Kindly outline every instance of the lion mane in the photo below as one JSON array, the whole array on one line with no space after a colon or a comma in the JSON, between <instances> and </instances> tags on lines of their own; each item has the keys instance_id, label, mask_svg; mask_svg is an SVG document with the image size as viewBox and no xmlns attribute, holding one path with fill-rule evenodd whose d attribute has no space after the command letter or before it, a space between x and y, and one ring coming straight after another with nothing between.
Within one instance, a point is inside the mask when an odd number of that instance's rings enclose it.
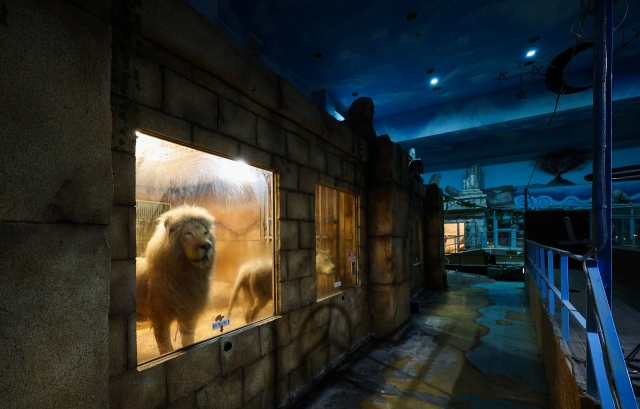
<instances>
[{"instance_id":1,"label":"lion mane","mask_svg":"<svg viewBox=\"0 0 640 409\"><path fill-rule=\"evenodd\" d=\"M160 354L173 351L170 334L170 326L173 321L177 321L183 347L193 343L197 321L207 305L213 276L216 253L216 240L212 233L214 219L205 209L193 206L183 205L167 212L159 217L157 226L147 246L144 257L136 260L136 303L137 321L151 321Z\"/></svg>"}]
</instances>

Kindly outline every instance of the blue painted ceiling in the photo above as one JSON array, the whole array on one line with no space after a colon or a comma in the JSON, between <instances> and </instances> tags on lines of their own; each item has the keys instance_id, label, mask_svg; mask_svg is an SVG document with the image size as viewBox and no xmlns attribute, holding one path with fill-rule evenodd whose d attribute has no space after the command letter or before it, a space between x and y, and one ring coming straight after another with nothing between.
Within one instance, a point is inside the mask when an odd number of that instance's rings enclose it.
<instances>
[{"instance_id":1,"label":"blue painted ceiling","mask_svg":"<svg viewBox=\"0 0 640 409\"><path fill-rule=\"evenodd\" d=\"M475 0L386 1L378 0L265 0L185 0L245 44L250 32L262 42L261 58L275 66L307 95L325 91L335 98L336 111L344 115L353 100L362 96L372 97L375 104L375 126L379 134L386 133L406 147L415 147L419 157L434 159L426 163L428 171L473 161L495 161L508 155L538 155L541 139L556 102L556 95L545 86L544 73L554 57L574 44L592 40L594 16L583 12L580 0L479 1ZM614 96L618 125L614 125L614 139L640 146L640 133L627 116L639 114L640 75L640 4L637 0L617 0L614 9ZM561 96L556 117L555 140L548 148L588 144L590 121L591 90L577 94ZM564 77L571 86L582 86L592 84L593 53L590 49L576 55ZM529 50L536 50L534 57L525 57ZM436 86L429 83L434 78L438 79ZM539 41L528 42L538 35ZM586 5L596 1L582 0ZM461 157L461 148L467 152Z\"/></svg>"}]
</instances>

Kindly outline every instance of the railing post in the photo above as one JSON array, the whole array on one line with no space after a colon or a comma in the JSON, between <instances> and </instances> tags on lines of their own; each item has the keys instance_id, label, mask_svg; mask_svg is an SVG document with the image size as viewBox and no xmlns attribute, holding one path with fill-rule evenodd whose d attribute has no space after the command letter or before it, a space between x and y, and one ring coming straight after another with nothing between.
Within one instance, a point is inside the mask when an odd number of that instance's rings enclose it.
<instances>
[{"instance_id":1,"label":"railing post","mask_svg":"<svg viewBox=\"0 0 640 409\"><path fill-rule=\"evenodd\" d=\"M598 389L593 359L594 359L591 343L587 342L586 358L587 380L587 393L593 397L598 398ZM594 308L595 308L591 293L592 291L589 285L589 278L587 277L586 308L586 323L587 339L589 339L589 333L597 334L597 323ZM587 260L586 267L592 267L596 260Z\"/></svg>"},{"instance_id":2,"label":"railing post","mask_svg":"<svg viewBox=\"0 0 640 409\"><path fill-rule=\"evenodd\" d=\"M544 267L544 249L542 248L538 248L537 252L537 264L536 275L537 273L536 280L537 288L540 289L542 285L542 274Z\"/></svg>"},{"instance_id":3,"label":"railing post","mask_svg":"<svg viewBox=\"0 0 640 409\"><path fill-rule=\"evenodd\" d=\"M546 276L545 271L545 249L541 248L541 267L540 272L542 277L541 278L541 296L542 300L547 299L547 281L542 278Z\"/></svg>"},{"instance_id":4,"label":"railing post","mask_svg":"<svg viewBox=\"0 0 640 409\"><path fill-rule=\"evenodd\" d=\"M547 275L548 279L550 288L549 287L548 295L549 299L548 300L549 310L552 315L555 316L555 294L552 288L555 286L554 273L554 264L553 260L554 254L550 251L548 252Z\"/></svg>"},{"instance_id":5,"label":"railing post","mask_svg":"<svg viewBox=\"0 0 640 409\"><path fill-rule=\"evenodd\" d=\"M561 256L561 300L564 301L569 301L569 289L568 266L568 256ZM569 342L570 340L570 318L568 309L563 302L561 310L562 336L564 341Z\"/></svg>"}]
</instances>

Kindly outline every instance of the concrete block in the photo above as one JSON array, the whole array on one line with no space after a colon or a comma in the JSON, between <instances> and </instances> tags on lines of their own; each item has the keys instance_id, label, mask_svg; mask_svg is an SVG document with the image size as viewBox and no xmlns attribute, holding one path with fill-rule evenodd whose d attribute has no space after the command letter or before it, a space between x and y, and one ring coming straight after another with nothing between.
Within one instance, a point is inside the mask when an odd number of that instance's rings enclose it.
<instances>
[{"instance_id":1,"label":"concrete block","mask_svg":"<svg viewBox=\"0 0 640 409\"><path fill-rule=\"evenodd\" d=\"M307 305L312 303L316 301L317 297L317 282L315 274L310 275L301 279L301 305Z\"/></svg>"},{"instance_id":2,"label":"concrete block","mask_svg":"<svg viewBox=\"0 0 640 409\"><path fill-rule=\"evenodd\" d=\"M158 110L162 110L163 106L163 75L162 68L155 62L147 58L142 57L132 59L134 69L138 69L140 90L136 89L133 81L130 81L130 88L132 92L132 96L138 100L140 104ZM117 91L119 87L114 87L113 90Z\"/></svg>"},{"instance_id":3,"label":"concrete block","mask_svg":"<svg viewBox=\"0 0 640 409\"><path fill-rule=\"evenodd\" d=\"M260 346L260 355L264 356L268 354L276 348L276 331L274 321L270 321L259 326Z\"/></svg>"},{"instance_id":4,"label":"concrete block","mask_svg":"<svg viewBox=\"0 0 640 409\"><path fill-rule=\"evenodd\" d=\"M143 409L153 407L165 407L167 403L166 379L165 366L161 364L139 370L129 371L123 375L109 378L110 408Z\"/></svg>"},{"instance_id":5,"label":"concrete block","mask_svg":"<svg viewBox=\"0 0 640 409\"><path fill-rule=\"evenodd\" d=\"M235 138L242 142L256 146L256 115L250 111L234 103L223 98L218 98L219 107L218 116L218 132Z\"/></svg>"},{"instance_id":6,"label":"concrete block","mask_svg":"<svg viewBox=\"0 0 640 409\"><path fill-rule=\"evenodd\" d=\"M107 227L107 235L111 252L111 256L112 260L132 259L136 257L135 242L135 207L131 206L124 206L114 205L111 219L111 223Z\"/></svg>"},{"instance_id":7,"label":"concrete block","mask_svg":"<svg viewBox=\"0 0 640 409\"><path fill-rule=\"evenodd\" d=\"M279 282L283 282L288 280L287 254L288 250L278 250L277 253L278 268L277 272L280 274L277 274Z\"/></svg>"},{"instance_id":8,"label":"concrete block","mask_svg":"<svg viewBox=\"0 0 640 409\"><path fill-rule=\"evenodd\" d=\"M135 291L136 287L135 280L136 273L135 258L123 260L111 260L110 289L109 315L122 315L126 316L129 312L135 311L136 306Z\"/></svg>"},{"instance_id":9,"label":"concrete block","mask_svg":"<svg viewBox=\"0 0 640 409\"><path fill-rule=\"evenodd\" d=\"M128 325L127 320L127 315L117 315L109 318L109 337L108 341L109 349L109 376L112 376L124 373L127 368L127 329Z\"/></svg>"},{"instance_id":10,"label":"concrete block","mask_svg":"<svg viewBox=\"0 0 640 409\"><path fill-rule=\"evenodd\" d=\"M290 280L310 276L315 268L314 250L301 249L299 250L291 250L287 251L287 279Z\"/></svg>"},{"instance_id":11,"label":"concrete block","mask_svg":"<svg viewBox=\"0 0 640 409\"><path fill-rule=\"evenodd\" d=\"M331 318L331 314L332 302L333 298L326 298L313 305L314 309L313 313L314 317L315 329L323 326L329 322Z\"/></svg>"},{"instance_id":12,"label":"concrete block","mask_svg":"<svg viewBox=\"0 0 640 409\"><path fill-rule=\"evenodd\" d=\"M191 394L172 402L167 406L167 409L198 409L196 403L196 397L195 393L191 393Z\"/></svg>"},{"instance_id":13,"label":"concrete block","mask_svg":"<svg viewBox=\"0 0 640 409\"><path fill-rule=\"evenodd\" d=\"M281 284L281 293L282 311L283 313L290 312L299 308L300 308L300 282L299 278L294 280L286 281Z\"/></svg>"},{"instance_id":14,"label":"concrete block","mask_svg":"<svg viewBox=\"0 0 640 409\"><path fill-rule=\"evenodd\" d=\"M287 131L294 133L298 133L299 128L296 123L293 122L279 114L274 112L272 112L271 118L271 122L283 128Z\"/></svg>"},{"instance_id":15,"label":"concrete block","mask_svg":"<svg viewBox=\"0 0 640 409\"><path fill-rule=\"evenodd\" d=\"M441 209L434 209L432 208L425 211L424 216L425 229L424 232L425 236L431 236L444 237L444 222Z\"/></svg>"},{"instance_id":16,"label":"concrete block","mask_svg":"<svg viewBox=\"0 0 640 409\"><path fill-rule=\"evenodd\" d=\"M299 185L299 191L305 193L315 195L315 189L316 185L319 181L319 173L316 171L304 166L300 166L299 171L300 178Z\"/></svg>"},{"instance_id":17,"label":"concrete block","mask_svg":"<svg viewBox=\"0 0 640 409\"><path fill-rule=\"evenodd\" d=\"M288 374L295 368L299 366L301 362L301 343L299 339L291 341L288 345L277 349L276 353L277 371L277 378L279 379Z\"/></svg>"},{"instance_id":18,"label":"concrete block","mask_svg":"<svg viewBox=\"0 0 640 409\"><path fill-rule=\"evenodd\" d=\"M409 204L405 189L393 182L385 182L387 183L378 184L370 188L367 196L367 200L369 205L368 212L368 231L370 236L407 236L409 225Z\"/></svg>"},{"instance_id":19,"label":"concrete block","mask_svg":"<svg viewBox=\"0 0 640 409\"><path fill-rule=\"evenodd\" d=\"M285 157L287 156L287 147L285 130L277 125L271 123L266 119L261 117L257 117L257 142L259 147L264 150L277 155Z\"/></svg>"},{"instance_id":20,"label":"concrete block","mask_svg":"<svg viewBox=\"0 0 640 409\"><path fill-rule=\"evenodd\" d=\"M271 379L275 379L276 372L275 361L275 353L271 353L244 367L243 369L244 395L243 401L244 399L245 404L252 400L258 394L269 387Z\"/></svg>"},{"instance_id":21,"label":"concrete block","mask_svg":"<svg viewBox=\"0 0 640 409\"><path fill-rule=\"evenodd\" d=\"M275 400L275 388L276 380L270 383L269 387L263 390L247 403L244 405L244 409L270 409L276 407Z\"/></svg>"},{"instance_id":22,"label":"concrete block","mask_svg":"<svg viewBox=\"0 0 640 409\"><path fill-rule=\"evenodd\" d=\"M226 376L220 377L213 382L207 385L200 390L196 392L196 404L198 409L220 409L218 408L232 409L241 408L243 404L243 369L239 368Z\"/></svg>"},{"instance_id":23,"label":"concrete block","mask_svg":"<svg viewBox=\"0 0 640 409\"><path fill-rule=\"evenodd\" d=\"M169 0L158 0L153 2L145 3L140 13L143 23L142 34L170 51L209 72L267 108L275 110L280 106L279 76L250 54L248 50L234 42L222 29L210 22L186 3Z\"/></svg>"},{"instance_id":24,"label":"concrete block","mask_svg":"<svg viewBox=\"0 0 640 409\"><path fill-rule=\"evenodd\" d=\"M274 321L275 323L276 347L281 347L289 344L291 340L290 333L289 317L288 314L280 317Z\"/></svg>"},{"instance_id":25,"label":"concrete block","mask_svg":"<svg viewBox=\"0 0 640 409\"><path fill-rule=\"evenodd\" d=\"M326 173L327 169L326 151L325 151L316 145L310 144L309 147L309 166L314 169L322 173Z\"/></svg>"},{"instance_id":26,"label":"concrete block","mask_svg":"<svg viewBox=\"0 0 640 409\"><path fill-rule=\"evenodd\" d=\"M125 152L112 151L113 189L113 203L121 205L135 205L135 156Z\"/></svg>"},{"instance_id":27,"label":"concrete block","mask_svg":"<svg viewBox=\"0 0 640 409\"><path fill-rule=\"evenodd\" d=\"M239 92L238 100L238 104L256 114L257 116L267 120L269 123L273 112L259 104L245 95Z\"/></svg>"},{"instance_id":28,"label":"concrete block","mask_svg":"<svg viewBox=\"0 0 640 409\"><path fill-rule=\"evenodd\" d=\"M312 363L310 360L302 363L299 367L294 369L290 374L290 396L295 398L301 395L306 392L307 388L310 384L312 379Z\"/></svg>"},{"instance_id":29,"label":"concrete block","mask_svg":"<svg viewBox=\"0 0 640 409\"><path fill-rule=\"evenodd\" d=\"M261 353L260 340L260 332L258 327L254 327L245 330L237 331L221 337L219 344L222 369L222 374L225 375L240 367L245 365L259 358Z\"/></svg>"},{"instance_id":30,"label":"concrete block","mask_svg":"<svg viewBox=\"0 0 640 409\"><path fill-rule=\"evenodd\" d=\"M342 166L342 162L339 157L330 153L327 153L327 173L332 177L339 179L343 178Z\"/></svg>"},{"instance_id":31,"label":"concrete block","mask_svg":"<svg viewBox=\"0 0 640 409\"><path fill-rule=\"evenodd\" d=\"M287 404L289 400L289 373L276 380L276 386L275 395L277 407L281 407Z\"/></svg>"},{"instance_id":32,"label":"concrete block","mask_svg":"<svg viewBox=\"0 0 640 409\"><path fill-rule=\"evenodd\" d=\"M318 182L329 186L336 186L336 182L335 178L323 173L319 173Z\"/></svg>"},{"instance_id":33,"label":"concrete block","mask_svg":"<svg viewBox=\"0 0 640 409\"><path fill-rule=\"evenodd\" d=\"M134 34L133 34L134 41L139 41L142 45L141 54L157 63L162 67L166 67L186 78L192 79L192 67L190 63L182 59L177 57L162 47L144 38Z\"/></svg>"},{"instance_id":34,"label":"concrete block","mask_svg":"<svg viewBox=\"0 0 640 409\"><path fill-rule=\"evenodd\" d=\"M166 368L168 395L169 402L171 402L191 394L205 385L215 381L221 373L221 358L220 337L195 346L186 350L180 355L169 360L165 364Z\"/></svg>"},{"instance_id":35,"label":"concrete block","mask_svg":"<svg viewBox=\"0 0 640 409\"><path fill-rule=\"evenodd\" d=\"M384 284L399 283L406 274L404 270L408 268L405 258L403 238L399 237L369 237L369 279L371 283L378 284Z\"/></svg>"},{"instance_id":36,"label":"concrete block","mask_svg":"<svg viewBox=\"0 0 640 409\"><path fill-rule=\"evenodd\" d=\"M136 312L135 311L128 313L127 345L128 355L128 359L127 366L129 370L135 369L138 365L137 350L136 338L137 330Z\"/></svg>"},{"instance_id":37,"label":"concrete block","mask_svg":"<svg viewBox=\"0 0 640 409\"><path fill-rule=\"evenodd\" d=\"M105 225L109 222L113 183L111 172L110 136L112 123L110 115L110 91L111 31L109 25L65 2L46 4L32 0L8 2L8 27L2 26L2 45L2 58L0 62L0 93L2 101L0 112L0 150L2 157L0 164L0 190L4 206L0 206L0 220L45 223L63 222L101 224Z\"/></svg>"},{"instance_id":38,"label":"concrete block","mask_svg":"<svg viewBox=\"0 0 640 409\"><path fill-rule=\"evenodd\" d=\"M193 82L166 68L163 70L164 78L164 111L174 116L185 120L191 123L197 124L212 130L217 130L217 110L218 99L217 95L203 87Z\"/></svg>"},{"instance_id":39,"label":"concrete block","mask_svg":"<svg viewBox=\"0 0 640 409\"><path fill-rule=\"evenodd\" d=\"M196 67L194 67L192 71L193 75L192 76L194 82L212 91L218 95L235 104L238 103L239 92L235 89L230 87L229 85L212 75Z\"/></svg>"},{"instance_id":40,"label":"concrete block","mask_svg":"<svg viewBox=\"0 0 640 409\"><path fill-rule=\"evenodd\" d=\"M316 354L329 345L329 325L323 325L322 327L311 330L308 330L303 333L301 338L302 346L302 353L305 361L310 360L312 356Z\"/></svg>"},{"instance_id":41,"label":"concrete block","mask_svg":"<svg viewBox=\"0 0 640 409\"><path fill-rule=\"evenodd\" d=\"M338 189L346 191L351 191L351 185L347 182L343 180L337 180L335 186Z\"/></svg>"},{"instance_id":42,"label":"concrete block","mask_svg":"<svg viewBox=\"0 0 640 409\"><path fill-rule=\"evenodd\" d=\"M246 144L241 143L238 158L248 163L264 168L268 168L271 161L271 154L267 152Z\"/></svg>"},{"instance_id":43,"label":"concrete block","mask_svg":"<svg viewBox=\"0 0 640 409\"><path fill-rule=\"evenodd\" d=\"M190 123L183 120L156 110L142 106L140 105L139 128L142 132L149 131L161 134L168 138L184 142L191 143L191 139L192 127Z\"/></svg>"},{"instance_id":44,"label":"concrete block","mask_svg":"<svg viewBox=\"0 0 640 409\"><path fill-rule=\"evenodd\" d=\"M300 248L309 249L315 249L315 222L302 222L302 220L299 224L300 244L299 242Z\"/></svg>"},{"instance_id":45,"label":"concrete block","mask_svg":"<svg viewBox=\"0 0 640 409\"><path fill-rule=\"evenodd\" d=\"M322 113L323 119L327 128L328 132L323 135L327 141L338 148L342 151L350 155L355 153L354 146L354 142L351 129L345 124L334 117L325 111Z\"/></svg>"},{"instance_id":46,"label":"concrete block","mask_svg":"<svg viewBox=\"0 0 640 409\"><path fill-rule=\"evenodd\" d=\"M298 339L305 332L313 329L314 325L313 320L312 307L309 305L300 308L294 311L291 311L289 315L291 339Z\"/></svg>"},{"instance_id":47,"label":"concrete block","mask_svg":"<svg viewBox=\"0 0 640 409\"><path fill-rule=\"evenodd\" d=\"M409 280L399 284L374 284L370 285L370 298L377 301L370 304L371 316L371 332L375 335L381 337L388 336L401 327L409 318L410 313L409 309L410 291Z\"/></svg>"},{"instance_id":48,"label":"concrete block","mask_svg":"<svg viewBox=\"0 0 640 409\"><path fill-rule=\"evenodd\" d=\"M283 250L287 250L298 249L299 245L299 227L297 221L282 220L277 223L279 232L278 243L278 249Z\"/></svg>"},{"instance_id":49,"label":"concrete block","mask_svg":"<svg viewBox=\"0 0 640 409\"><path fill-rule=\"evenodd\" d=\"M309 153L310 151L309 143L302 138L298 136L292 132L287 132L286 135L288 153L288 157L292 160L296 162L304 165L308 165L310 161Z\"/></svg>"},{"instance_id":50,"label":"concrete block","mask_svg":"<svg viewBox=\"0 0 640 409\"><path fill-rule=\"evenodd\" d=\"M110 360L109 339L123 340L122 322L110 332L108 317L109 295L110 254L104 227L92 225L0 223L0 269L3 273L0 282L0 298L2 302L0 361L3 375L0 379L3 405L9 407L108 407L107 376L111 367L122 369L123 350L119 346L114 349L114 360ZM69 319L79 315L78 306L82 306L82 319Z\"/></svg>"},{"instance_id":51,"label":"concrete block","mask_svg":"<svg viewBox=\"0 0 640 409\"><path fill-rule=\"evenodd\" d=\"M281 104L277 111L280 114L298 124L302 127L317 135L324 133L326 129L319 107L312 101L303 95L289 82L282 78L279 78L280 82L280 90Z\"/></svg>"},{"instance_id":52,"label":"concrete block","mask_svg":"<svg viewBox=\"0 0 640 409\"><path fill-rule=\"evenodd\" d=\"M272 168L278 171L278 175L279 185L280 189L286 189L296 191L298 190L298 175L299 173L297 164L290 161L279 156L272 155L272 159L271 168Z\"/></svg>"},{"instance_id":53,"label":"concrete block","mask_svg":"<svg viewBox=\"0 0 640 409\"><path fill-rule=\"evenodd\" d=\"M330 347L328 346L319 351L319 352L312 356L312 375L314 379L322 376L326 373L329 368L329 359Z\"/></svg>"},{"instance_id":54,"label":"concrete block","mask_svg":"<svg viewBox=\"0 0 640 409\"><path fill-rule=\"evenodd\" d=\"M294 192L289 192L287 195L287 216L289 219L306 220L310 220L310 202L312 201L313 197L307 194Z\"/></svg>"},{"instance_id":55,"label":"concrete block","mask_svg":"<svg viewBox=\"0 0 640 409\"><path fill-rule=\"evenodd\" d=\"M343 175L344 180L351 184L355 184L356 182L356 175L355 170L356 166L355 164L348 161L343 161L342 163Z\"/></svg>"},{"instance_id":56,"label":"concrete block","mask_svg":"<svg viewBox=\"0 0 640 409\"><path fill-rule=\"evenodd\" d=\"M193 144L200 147L225 155L235 158L239 157L240 147L240 143L234 139L198 126L194 124L193 129Z\"/></svg>"}]
</instances>

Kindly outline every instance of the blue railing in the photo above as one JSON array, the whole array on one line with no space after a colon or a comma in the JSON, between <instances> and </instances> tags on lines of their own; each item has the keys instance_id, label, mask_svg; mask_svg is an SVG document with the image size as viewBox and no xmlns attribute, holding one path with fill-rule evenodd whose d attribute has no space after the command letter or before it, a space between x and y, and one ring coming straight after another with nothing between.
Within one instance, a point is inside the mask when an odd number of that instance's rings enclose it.
<instances>
[{"instance_id":1,"label":"blue railing","mask_svg":"<svg viewBox=\"0 0 640 409\"><path fill-rule=\"evenodd\" d=\"M596 260L588 259L584 262L587 281L587 299L586 318L576 310L569 300L569 278L568 259L571 258L582 261L582 257L563 250L545 246L526 240L526 263L527 269L540 292L541 301L546 302L549 313L556 316L556 298L562 308L560 317L563 341L569 342L570 338L569 324L572 315L587 333L587 394L600 400L602 408L607 409L611 408L638 409L609 305L597 265ZM555 284L554 254L560 257L560 289Z\"/></svg>"}]
</instances>

